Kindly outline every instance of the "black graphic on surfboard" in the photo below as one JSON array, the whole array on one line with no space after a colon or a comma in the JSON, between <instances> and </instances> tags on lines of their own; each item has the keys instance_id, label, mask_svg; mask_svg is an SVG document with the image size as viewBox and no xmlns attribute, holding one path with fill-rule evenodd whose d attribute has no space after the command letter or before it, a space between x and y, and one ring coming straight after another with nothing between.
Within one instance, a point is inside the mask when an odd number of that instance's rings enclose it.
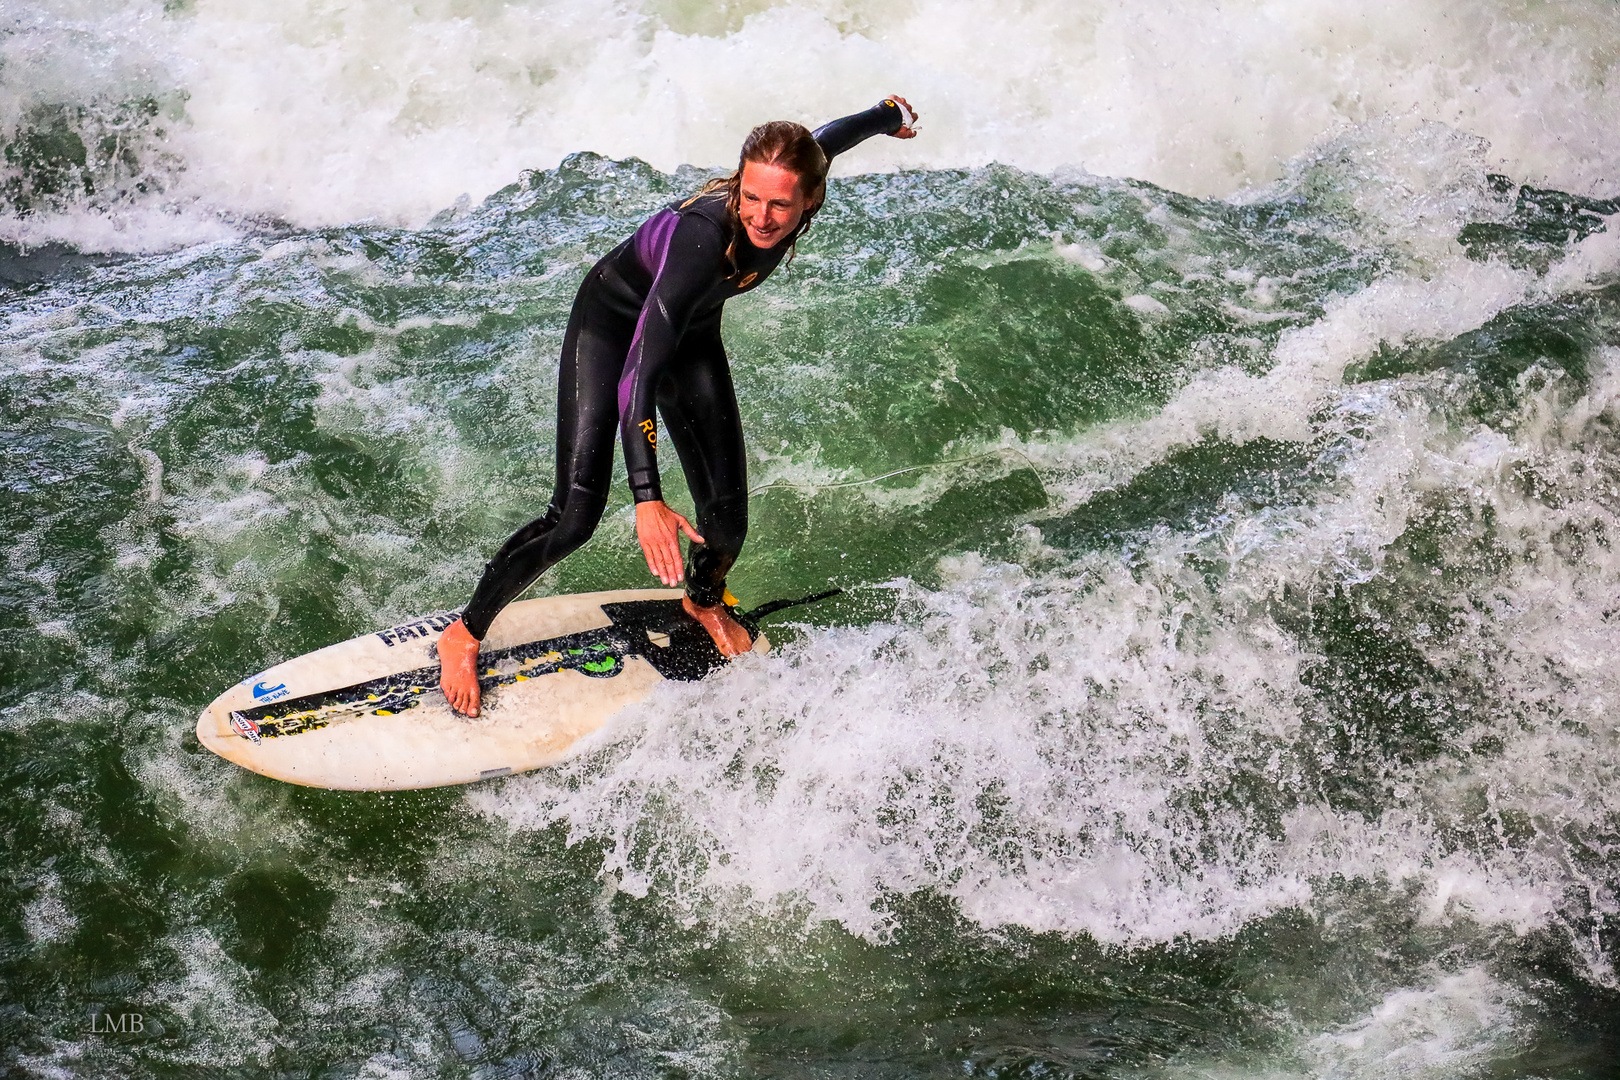
<instances>
[{"instance_id":1,"label":"black graphic on surfboard","mask_svg":"<svg viewBox=\"0 0 1620 1080\"><path fill-rule=\"evenodd\" d=\"M591 678L613 678L623 671L625 658L640 655L666 680L697 681L727 664L706 631L684 611L678 598L606 603L600 609L613 621L611 625L481 654L481 687L484 692L571 669ZM438 691L440 668L436 664L327 691L230 712L231 728L252 742L319 729L338 719L363 714L388 716L414 708L424 696ZM737 616L750 633L757 635L759 619L778 610L827 598L839 590L799 599L774 601Z\"/></svg>"}]
</instances>

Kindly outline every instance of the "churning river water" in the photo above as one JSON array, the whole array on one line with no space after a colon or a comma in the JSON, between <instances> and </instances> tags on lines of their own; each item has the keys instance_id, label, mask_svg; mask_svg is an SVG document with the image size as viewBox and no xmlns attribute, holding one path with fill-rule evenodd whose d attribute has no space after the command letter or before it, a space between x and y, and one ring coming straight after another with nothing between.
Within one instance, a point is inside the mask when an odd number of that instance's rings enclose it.
<instances>
[{"instance_id":1,"label":"churning river water","mask_svg":"<svg viewBox=\"0 0 1620 1080\"><path fill-rule=\"evenodd\" d=\"M1192 3L759 0L592 3L4 0L0 36L0 1075L8 1077L1606 1077L1620 1060L1620 98L1620 17L1609 3ZM196 713L231 682L323 644L462 603L490 551L543 507L551 486L556 352L583 271L644 217L725 165L749 125L779 115L817 124L891 91L922 110L922 137L853 150L793 264L725 314L754 483L750 543L730 585L747 605L840 585L843 597L776 619L777 650L623 712L559 767L466 788L383 795L302 790L248 774L198 747ZM622 482L596 539L537 584L536 594L649 585Z\"/></svg>"}]
</instances>

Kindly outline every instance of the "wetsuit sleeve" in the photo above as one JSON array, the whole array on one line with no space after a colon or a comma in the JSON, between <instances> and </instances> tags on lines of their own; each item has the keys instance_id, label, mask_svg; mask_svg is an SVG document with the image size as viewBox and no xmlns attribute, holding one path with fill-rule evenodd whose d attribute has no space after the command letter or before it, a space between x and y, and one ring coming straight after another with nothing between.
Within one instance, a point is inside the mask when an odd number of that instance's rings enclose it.
<instances>
[{"instance_id":1,"label":"wetsuit sleeve","mask_svg":"<svg viewBox=\"0 0 1620 1080\"><path fill-rule=\"evenodd\" d=\"M899 106L890 99L885 99L882 103L866 111L834 120L817 129L813 135L829 159L878 134L894 135L904 125L904 116Z\"/></svg>"},{"instance_id":2,"label":"wetsuit sleeve","mask_svg":"<svg viewBox=\"0 0 1620 1080\"><path fill-rule=\"evenodd\" d=\"M659 259L651 289L643 305L618 388L619 419L630 484L636 503L662 499L656 456L657 438L655 407L657 386L699 302L725 277L725 243L718 225L698 213L682 215Z\"/></svg>"}]
</instances>

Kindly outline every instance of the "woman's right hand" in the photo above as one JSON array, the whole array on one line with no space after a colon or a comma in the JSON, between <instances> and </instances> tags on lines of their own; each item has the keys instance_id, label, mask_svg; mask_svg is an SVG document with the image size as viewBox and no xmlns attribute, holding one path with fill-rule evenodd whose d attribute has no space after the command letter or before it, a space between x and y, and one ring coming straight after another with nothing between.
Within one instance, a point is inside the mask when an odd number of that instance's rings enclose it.
<instances>
[{"instance_id":1,"label":"woman's right hand","mask_svg":"<svg viewBox=\"0 0 1620 1080\"><path fill-rule=\"evenodd\" d=\"M704 543L704 538L698 534L688 520L659 500L650 500L636 504L636 527L637 535L650 571L667 586L674 587L684 578L684 562L679 543L679 534L684 531L691 542Z\"/></svg>"},{"instance_id":2,"label":"woman's right hand","mask_svg":"<svg viewBox=\"0 0 1620 1080\"><path fill-rule=\"evenodd\" d=\"M910 114L913 124L919 117L915 109L911 107L908 101L898 95L889 95L889 98L903 106L905 112ZM892 136L897 138L908 139L916 137L917 133L910 125L904 125Z\"/></svg>"}]
</instances>

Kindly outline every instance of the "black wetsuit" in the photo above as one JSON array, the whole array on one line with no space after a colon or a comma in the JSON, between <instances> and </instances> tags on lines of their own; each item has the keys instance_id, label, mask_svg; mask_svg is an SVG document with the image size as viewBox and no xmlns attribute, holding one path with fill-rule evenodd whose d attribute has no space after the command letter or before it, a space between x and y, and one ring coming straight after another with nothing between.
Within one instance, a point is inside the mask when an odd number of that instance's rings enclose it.
<instances>
[{"instance_id":1,"label":"black wetsuit","mask_svg":"<svg viewBox=\"0 0 1620 1080\"><path fill-rule=\"evenodd\" d=\"M760 285L787 253L789 242L760 250L731 222L723 192L679 202L657 213L591 269L577 295L564 338L559 375L556 484L547 513L516 532L489 563L462 619L474 638L482 640L495 616L548 568L582 545L592 534L607 504L616 431L622 438L634 501L660 500L655 407L678 454L695 504L695 527L706 543L692 545L686 573L688 595L701 607L721 602L726 575L740 553L747 527L746 463L741 421L720 331L723 301ZM891 100L871 109L827 124L813 133L829 159L867 138L899 131L904 115ZM726 253L736 230L733 266Z\"/></svg>"}]
</instances>

